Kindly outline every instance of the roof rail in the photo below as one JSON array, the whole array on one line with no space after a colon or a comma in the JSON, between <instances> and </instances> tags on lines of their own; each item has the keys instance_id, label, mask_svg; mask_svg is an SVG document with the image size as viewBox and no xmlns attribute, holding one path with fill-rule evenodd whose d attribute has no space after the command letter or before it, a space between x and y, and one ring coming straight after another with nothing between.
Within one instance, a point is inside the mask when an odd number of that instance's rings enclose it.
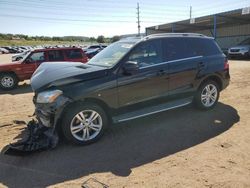
<instances>
[{"instance_id":1,"label":"roof rail","mask_svg":"<svg viewBox=\"0 0 250 188\"><path fill-rule=\"evenodd\" d=\"M172 36L194 36L203 37L207 37L207 36L202 34L196 33L161 33L157 34L152 34L147 36L145 36L150 38L153 37L157 37Z\"/></svg>"}]
</instances>

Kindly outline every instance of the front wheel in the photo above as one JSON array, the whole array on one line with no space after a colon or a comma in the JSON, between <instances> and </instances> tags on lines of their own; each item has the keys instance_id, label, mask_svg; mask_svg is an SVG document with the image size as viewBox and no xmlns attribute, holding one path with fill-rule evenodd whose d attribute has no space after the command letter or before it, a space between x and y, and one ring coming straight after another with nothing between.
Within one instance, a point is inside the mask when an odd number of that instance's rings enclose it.
<instances>
[{"instance_id":1,"label":"front wheel","mask_svg":"<svg viewBox=\"0 0 250 188\"><path fill-rule=\"evenodd\" d=\"M4 90L10 90L14 88L18 85L18 81L17 77L13 74L9 73L2 73L0 76L0 87Z\"/></svg>"},{"instance_id":2,"label":"front wheel","mask_svg":"<svg viewBox=\"0 0 250 188\"><path fill-rule=\"evenodd\" d=\"M86 104L80 105L75 105L70 108L70 110L69 108L64 116L62 126L62 131L64 135L67 140L76 144L84 145L92 143L97 141L103 134L106 127L107 127L108 119L103 109L99 106L95 104L87 103Z\"/></svg>"},{"instance_id":3,"label":"front wheel","mask_svg":"<svg viewBox=\"0 0 250 188\"><path fill-rule=\"evenodd\" d=\"M218 84L214 81L210 80L201 85L196 94L194 98L194 102L197 107L203 110L208 110L213 108L217 103L219 98L220 92Z\"/></svg>"}]
</instances>

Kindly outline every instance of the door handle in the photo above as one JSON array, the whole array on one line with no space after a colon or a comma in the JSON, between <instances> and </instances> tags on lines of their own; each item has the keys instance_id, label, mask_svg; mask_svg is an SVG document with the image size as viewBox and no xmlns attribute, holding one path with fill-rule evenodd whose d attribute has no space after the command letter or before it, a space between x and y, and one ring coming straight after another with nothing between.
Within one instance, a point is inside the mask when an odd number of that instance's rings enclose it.
<instances>
[{"instance_id":1,"label":"door handle","mask_svg":"<svg viewBox=\"0 0 250 188\"><path fill-rule=\"evenodd\" d=\"M164 70L160 70L157 72L157 76L162 76L166 74L166 71Z\"/></svg>"},{"instance_id":2,"label":"door handle","mask_svg":"<svg viewBox=\"0 0 250 188\"><path fill-rule=\"evenodd\" d=\"M200 69L204 69L206 65L204 62L199 62L198 65L199 70Z\"/></svg>"}]
</instances>

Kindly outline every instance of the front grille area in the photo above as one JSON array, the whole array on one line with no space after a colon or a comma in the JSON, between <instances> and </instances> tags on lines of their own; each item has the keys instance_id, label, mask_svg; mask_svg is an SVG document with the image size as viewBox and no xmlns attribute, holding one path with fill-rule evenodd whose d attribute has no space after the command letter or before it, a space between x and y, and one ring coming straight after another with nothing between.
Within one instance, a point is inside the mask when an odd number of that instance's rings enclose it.
<instances>
[{"instance_id":1,"label":"front grille area","mask_svg":"<svg viewBox=\"0 0 250 188\"><path fill-rule=\"evenodd\" d=\"M230 49L230 52L239 52L241 50L239 49Z\"/></svg>"}]
</instances>

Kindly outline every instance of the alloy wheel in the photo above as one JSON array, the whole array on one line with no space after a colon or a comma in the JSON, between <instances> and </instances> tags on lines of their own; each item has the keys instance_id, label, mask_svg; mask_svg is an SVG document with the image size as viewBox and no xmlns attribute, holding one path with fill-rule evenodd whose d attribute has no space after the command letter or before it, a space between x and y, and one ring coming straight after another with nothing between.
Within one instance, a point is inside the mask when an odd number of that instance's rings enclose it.
<instances>
[{"instance_id":1,"label":"alloy wheel","mask_svg":"<svg viewBox=\"0 0 250 188\"><path fill-rule=\"evenodd\" d=\"M93 139L99 134L101 130L103 125L102 118L99 113L93 110L84 110L75 115L71 122L70 129L71 133L73 136L75 138L80 141L88 141Z\"/></svg>"},{"instance_id":2,"label":"alloy wheel","mask_svg":"<svg viewBox=\"0 0 250 188\"><path fill-rule=\"evenodd\" d=\"M218 94L218 91L216 86L212 84L209 84L202 90L201 95L201 100L202 104L206 107L210 107L216 102Z\"/></svg>"}]
</instances>

